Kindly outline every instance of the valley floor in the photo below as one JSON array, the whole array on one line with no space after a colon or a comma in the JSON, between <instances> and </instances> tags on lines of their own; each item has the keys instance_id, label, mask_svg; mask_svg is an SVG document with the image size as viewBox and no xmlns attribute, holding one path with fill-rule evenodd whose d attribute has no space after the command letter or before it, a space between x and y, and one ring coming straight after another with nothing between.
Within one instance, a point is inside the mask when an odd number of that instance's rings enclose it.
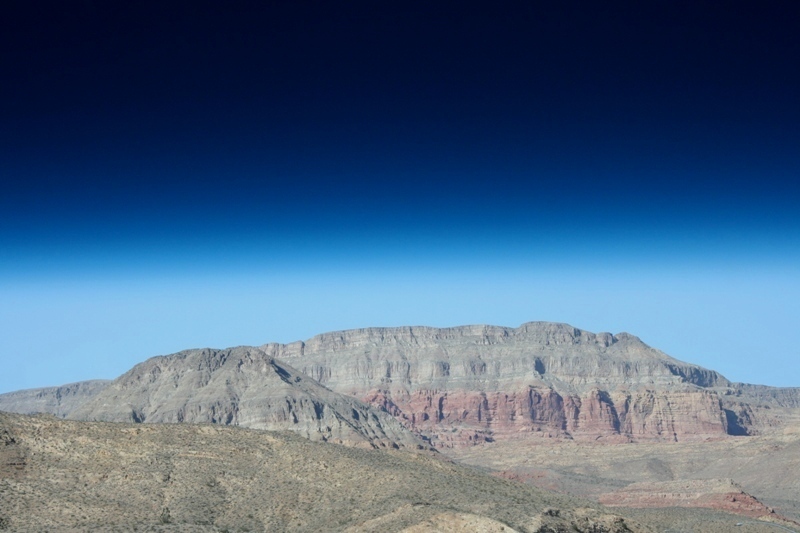
<instances>
[{"instance_id":1,"label":"valley floor","mask_svg":"<svg viewBox=\"0 0 800 533\"><path fill-rule=\"evenodd\" d=\"M726 438L705 442L683 443L664 443L604 444L565 442L543 439L539 441L487 443L472 447L447 450L449 456L461 462L491 469L507 477L552 490L610 502L608 495L616 493L630 484L651 485L654 493L678 481L705 480L732 480L745 492L787 518L800 522L800 462L800 432L787 430L782 433L764 436Z\"/></svg>"}]
</instances>

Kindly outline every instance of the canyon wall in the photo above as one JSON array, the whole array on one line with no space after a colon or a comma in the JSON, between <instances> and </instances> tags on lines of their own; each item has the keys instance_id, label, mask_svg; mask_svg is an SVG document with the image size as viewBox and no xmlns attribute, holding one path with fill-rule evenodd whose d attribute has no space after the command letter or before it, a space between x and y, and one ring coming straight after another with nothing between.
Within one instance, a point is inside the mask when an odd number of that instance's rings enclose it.
<instances>
[{"instance_id":1,"label":"canyon wall","mask_svg":"<svg viewBox=\"0 0 800 533\"><path fill-rule=\"evenodd\" d=\"M629 334L590 333L565 324L536 322L513 328L477 326L438 329L426 327L375 328L329 333L289 345L269 344L262 347L266 352L287 362L332 389L381 407L440 447L458 446L499 439L542 437L612 441L686 441L753 433L769 424L745 402L723 404L721 397L734 386L719 373L674 359Z\"/></svg>"}]
</instances>

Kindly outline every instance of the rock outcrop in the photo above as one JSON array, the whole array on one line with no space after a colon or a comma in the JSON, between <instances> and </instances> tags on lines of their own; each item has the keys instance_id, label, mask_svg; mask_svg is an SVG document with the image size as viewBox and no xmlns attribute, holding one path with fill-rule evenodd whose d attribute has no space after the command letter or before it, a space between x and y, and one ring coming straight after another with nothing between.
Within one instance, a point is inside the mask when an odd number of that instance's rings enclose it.
<instances>
[{"instance_id":1,"label":"rock outcrop","mask_svg":"<svg viewBox=\"0 0 800 533\"><path fill-rule=\"evenodd\" d=\"M594 498L619 491L624 487L666 487L665 483L691 481L696 490L683 492L700 495L708 491L717 494L730 492L716 490L724 486L713 480L731 479L747 493L785 517L800 522L800 484L794 472L800 472L800 432L782 431L759 436L733 437L691 442L648 442L616 444L551 439L533 444L522 440L510 440L475 446L446 450L448 456L460 462L494 470L498 475L552 490ZM704 487L700 482L709 480L710 485Z\"/></svg>"},{"instance_id":2,"label":"rock outcrop","mask_svg":"<svg viewBox=\"0 0 800 533\"><path fill-rule=\"evenodd\" d=\"M679 481L634 483L618 491L601 495L598 501L608 506L640 508L685 507L697 507L713 509L753 518L762 518L766 517L795 526L800 525L783 517L751 495L746 493L741 486L730 479L709 479L705 480L685 480Z\"/></svg>"},{"instance_id":3,"label":"rock outcrop","mask_svg":"<svg viewBox=\"0 0 800 533\"><path fill-rule=\"evenodd\" d=\"M62 387L0 395L0 409L18 412L49 412L63 417L158 421L202 421L274 428L287 423L305 433L343 440L351 423L360 428L364 424L345 415L304 425L332 415L316 410L314 401L295 401L301 382L287 383L277 371L257 372L254 367L298 369L286 371L301 381L305 395L318 381L327 395L332 391L367 402L382 413L388 412L405 427L443 449L485 442L543 437L587 441L622 442L699 441L733 435L763 434L800 422L800 390L731 383L715 371L676 360L629 334L592 333L559 323L531 322L514 329L494 326L372 328L326 333L304 342L227 350L195 350L151 360L136 368L112 384L90 382ZM233 370L229 359L244 362Z\"/></svg>"},{"instance_id":4,"label":"rock outcrop","mask_svg":"<svg viewBox=\"0 0 800 533\"><path fill-rule=\"evenodd\" d=\"M388 414L350 397L333 392L289 366L274 359L258 348L238 347L224 350L189 350L168 356L154 357L136 366L110 384L95 396L68 415L70 419L100 421L174 423L184 422L235 425L257 429L294 431L310 439L356 445L421 448L426 445Z\"/></svg>"},{"instance_id":5,"label":"rock outcrop","mask_svg":"<svg viewBox=\"0 0 800 533\"><path fill-rule=\"evenodd\" d=\"M0 394L0 411L13 412L23 414L46 413L62 418L66 417L72 411L98 394L112 382L109 380L89 380L56 387L51 387L23 390Z\"/></svg>"},{"instance_id":6,"label":"rock outcrop","mask_svg":"<svg viewBox=\"0 0 800 533\"><path fill-rule=\"evenodd\" d=\"M731 387L731 383L716 372L676 360L649 346L631 334L589 333L565 324L534 322L515 328L472 326L440 329L423 327L375 328L324 334L303 343L264 345L263 350L284 360L334 390L354 396L383 408L442 448L495 440L543 436L584 440L629 441L656 441L701 440L741 432L744 421L724 409L717 391Z\"/></svg>"}]
</instances>

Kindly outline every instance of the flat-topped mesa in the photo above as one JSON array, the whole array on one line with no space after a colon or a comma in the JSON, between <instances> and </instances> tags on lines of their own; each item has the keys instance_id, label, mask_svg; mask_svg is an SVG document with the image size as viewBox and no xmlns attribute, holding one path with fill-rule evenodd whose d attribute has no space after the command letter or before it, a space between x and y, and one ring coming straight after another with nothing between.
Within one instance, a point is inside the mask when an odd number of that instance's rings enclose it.
<instances>
[{"instance_id":1,"label":"flat-topped mesa","mask_svg":"<svg viewBox=\"0 0 800 533\"><path fill-rule=\"evenodd\" d=\"M349 394L389 411L409 427L425 435L441 446L461 445L501 438L514 438L535 435L572 438L626 440L677 440L726 435L728 420L715 393L705 387L728 386L729 382L716 372L682 362L644 344L639 338L629 334L592 333L561 323L531 322L516 328L493 326L369 328L321 334L307 341L284 345L264 345L265 351L284 360L334 390Z\"/></svg>"},{"instance_id":2,"label":"flat-topped mesa","mask_svg":"<svg viewBox=\"0 0 800 533\"><path fill-rule=\"evenodd\" d=\"M462 446L491 440L548 437L586 440L629 441L697 440L775 431L800 420L800 389L784 389L731 383L715 371L676 360L629 334L591 333L562 323L530 322L517 328L477 325L446 328L420 327L371 328L325 333L303 342L214 350L192 350L147 360L110 384L86 382L63 387L0 395L0 408L20 412L48 412L72 418L158 422L211 422L267 429L292 429L313 439L364 442L380 446L419 446L413 432L440 447Z\"/></svg>"},{"instance_id":3,"label":"flat-topped mesa","mask_svg":"<svg viewBox=\"0 0 800 533\"><path fill-rule=\"evenodd\" d=\"M205 349L185 351L168 356L154 357L134 367L68 416L72 419L121 422L214 423L261 429L294 431L310 439L376 447L425 447L424 443L388 414L350 397L333 392L258 348L238 347L224 350Z\"/></svg>"},{"instance_id":4,"label":"flat-topped mesa","mask_svg":"<svg viewBox=\"0 0 800 533\"><path fill-rule=\"evenodd\" d=\"M481 386L496 387L507 381L534 381L550 385L561 391L584 392L599 386L605 389L657 385L728 386L728 381L716 372L682 362L646 345L634 335L586 332L565 324L532 321L517 328L490 326L466 326L441 329L426 327L370 328L328 333L316 336L307 341L284 345L270 344L261 347L270 354L293 364L300 370L337 390L359 390L366 384L405 383L410 389L447 382L466 387L468 382L479 382Z\"/></svg>"}]
</instances>

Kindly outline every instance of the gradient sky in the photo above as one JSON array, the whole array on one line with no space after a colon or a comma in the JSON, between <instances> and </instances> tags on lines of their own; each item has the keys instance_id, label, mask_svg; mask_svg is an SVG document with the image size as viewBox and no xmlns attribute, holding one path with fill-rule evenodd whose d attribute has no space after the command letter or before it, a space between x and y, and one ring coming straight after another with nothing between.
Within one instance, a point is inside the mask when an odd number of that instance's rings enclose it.
<instances>
[{"instance_id":1,"label":"gradient sky","mask_svg":"<svg viewBox=\"0 0 800 533\"><path fill-rule=\"evenodd\" d=\"M118 375L148 357L194 347L289 342L332 330L370 326L492 324L514 326L533 320L562 321L590 331L627 331L675 357L718 370L732 380L800 387L800 184L800 6L795 2L483 2L186 2L17 2L5 6L0 21L0 174L0 392Z\"/></svg>"}]
</instances>

